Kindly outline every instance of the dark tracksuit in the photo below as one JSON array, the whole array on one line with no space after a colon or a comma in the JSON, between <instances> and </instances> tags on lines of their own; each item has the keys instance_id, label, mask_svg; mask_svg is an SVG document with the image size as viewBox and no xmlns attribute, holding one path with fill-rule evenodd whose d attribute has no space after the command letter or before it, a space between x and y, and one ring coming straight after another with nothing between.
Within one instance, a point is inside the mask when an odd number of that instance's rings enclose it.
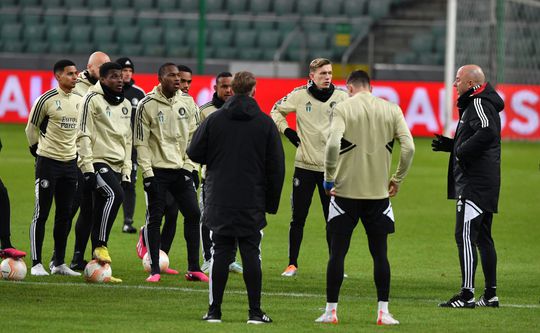
<instances>
[{"instance_id":1,"label":"dark tracksuit","mask_svg":"<svg viewBox=\"0 0 540 333\"><path fill-rule=\"evenodd\" d=\"M460 116L453 142L453 149L450 156L448 174L448 199L457 199L455 239L458 247L462 277L462 288L474 292L474 279L477 262L477 245L480 252L485 280L485 288L496 288L496 266L497 260L495 248L491 233L493 213L497 213L500 187L501 127L499 112L504 109L504 102L488 82L483 85L475 87L459 97L457 104Z\"/></svg>"},{"instance_id":2,"label":"dark tracksuit","mask_svg":"<svg viewBox=\"0 0 540 333\"><path fill-rule=\"evenodd\" d=\"M262 112L254 99L245 95L235 95L228 100L223 107L210 115L200 126L195 133L187 152L193 161L207 166L205 182L205 223L211 231L211 238L213 242L213 254L210 272L210 307L219 312L229 272L229 264L234 259L237 241L244 268L243 276L248 296L250 312L259 312L262 283L262 275L260 253L262 230L266 225L265 212L273 214L277 212L284 176L284 155L279 133L272 120Z\"/></svg>"}]
</instances>

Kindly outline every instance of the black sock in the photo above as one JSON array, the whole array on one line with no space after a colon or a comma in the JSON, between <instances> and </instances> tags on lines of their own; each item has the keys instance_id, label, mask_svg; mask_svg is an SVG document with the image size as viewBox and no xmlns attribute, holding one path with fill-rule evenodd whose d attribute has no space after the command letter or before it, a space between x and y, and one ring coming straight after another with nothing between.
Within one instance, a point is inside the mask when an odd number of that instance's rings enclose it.
<instances>
[{"instance_id":1,"label":"black sock","mask_svg":"<svg viewBox=\"0 0 540 333\"><path fill-rule=\"evenodd\" d=\"M489 287L484 289L484 296L486 299L490 299L496 296L496 287Z\"/></svg>"},{"instance_id":2,"label":"black sock","mask_svg":"<svg viewBox=\"0 0 540 333\"><path fill-rule=\"evenodd\" d=\"M463 299L468 300L472 299L474 297L474 293L469 289L463 288L461 291L461 295Z\"/></svg>"}]
</instances>

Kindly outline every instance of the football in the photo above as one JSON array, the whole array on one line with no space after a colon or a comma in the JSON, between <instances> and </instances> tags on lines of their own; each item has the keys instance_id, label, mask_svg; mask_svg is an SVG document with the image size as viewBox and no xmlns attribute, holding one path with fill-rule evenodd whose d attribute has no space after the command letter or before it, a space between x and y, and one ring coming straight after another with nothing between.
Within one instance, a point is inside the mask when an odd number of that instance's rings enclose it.
<instances>
[{"instance_id":1,"label":"football","mask_svg":"<svg viewBox=\"0 0 540 333\"><path fill-rule=\"evenodd\" d=\"M102 263L95 260L91 260L86 266L84 270L84 277L87 282L96 283L104 283L109 282L112 275L112 269L108 263Z\"/></svg>"},{"instance_id":2,"label":"football","mask_svg":"<svg viewBox=\"0 0 540 333\"><path fill-rule=\"evenodd\" d=\"M21 259L7 258L1 262L0 266L1 270L2 278L8 280L18 280L16 281L22 280L26 277L27 269L25 262Z\"/></svg>"},{"instance_id":3,"label":"football","mask_svg":"<svg viewBox=\"0 0 540 333\"><path fill-rule=\"evenodd\" d=\"M169 260L168 256L164 251L160 250L159 261L160 270L163 272L164 271L169 267ZM150 259L150 255L148 251L144 256L142 261L143 267L146 272L150 272L151 270Z\"/></svg>"}]
</instances>

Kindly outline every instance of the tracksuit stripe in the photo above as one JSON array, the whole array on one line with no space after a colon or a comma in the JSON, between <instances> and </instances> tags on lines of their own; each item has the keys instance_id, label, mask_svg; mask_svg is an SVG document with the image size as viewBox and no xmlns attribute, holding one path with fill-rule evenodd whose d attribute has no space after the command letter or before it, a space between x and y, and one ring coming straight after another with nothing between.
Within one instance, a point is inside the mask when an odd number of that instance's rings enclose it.
<instances>
[{"instance_id":1,"label":"tracksuit stripe","mask_svg":"<svg viewBox=\"0 0 540 333\"><path fill-rule=\"evenodd\" d=\"M31 250L32 260L37 260L37 254L36 237L35 237L37 221L38 220L40 208L39 203L39 186L40 180L38 177L35 181L35 201L34 212L30 228L30 236Z\"/></svg>"},{"instance_id":2,"label":"tracksuit stripe","mask_svg":"<svg viewBox=\"0 0 540 333\"><path fill-rule=\"evenodd\" d=\"M481 99L479 98L475 98L473 103L476 111L481 121L481 124L482 128L487 127L489 126L489 122L487 116L486 116L481 103Z\"/></svg>"},{"instance_id":3,"label":"tracksuit stripe","mask_svg":"<svg viewBox=\"0 0 540 333\"><path fill-rule=\"evenodd\" d=\"M47 100L48 100L59 93L55 90L57 89L52 89L41 96L36 105L33 116L32 115L31 123L37 126L38 126L37 122L39 118L39 116L42 111L43 107Z\"/></svg>"}]
</instances>

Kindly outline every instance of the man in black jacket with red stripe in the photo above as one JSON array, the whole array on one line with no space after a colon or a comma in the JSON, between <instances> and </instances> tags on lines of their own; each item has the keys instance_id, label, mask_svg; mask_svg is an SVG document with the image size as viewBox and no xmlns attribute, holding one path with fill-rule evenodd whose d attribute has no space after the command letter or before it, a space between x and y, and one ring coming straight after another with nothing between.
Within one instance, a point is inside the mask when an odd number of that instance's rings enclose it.
<instances>
[{"instance_id":1,"label":"man in black jacket with red stripe","mask_svg":"<svg viewBox=\"0 0 540 333\"><path fill-rule=\"evenodd\" d=\"M496 271L497 257L491 233L493 214L497 213L500 187L501 127L499 112L504 109L504 102L491 85L487 82L481 68L476 65L466 65L458 69L454 83L459 97L457 103L459 114L459 119L454 139L438 135L432 143L433 150L450 152L448 175L448 199L457 199L455 237L459 252L462 280L461 291L447 302L438 305L442 307L459 308L473 308L477 306L499 307L499 301L496 295ZM477 245L480 253L485 282L485 290L479 301L475 303L474 294L474 281L477 262Z\"/></svg>"},{"instance_id":2,"label":"man in black jacket with red stripe","mask_svg":"<svg viewBox=\"0 0 540 333\"><path fill-rule=\"evenodd\" d=\"M263 324L273 322L261 309L260 304L262 280L260 249L262 230L267 225L265 213L275 214L278 208L284 177L284 154L279 133L271 118L262 112L254 98L256 80L251 72L239 72L233 77L232 88L235 95L229 98L222 108L209 115L195 132L187 152L191 160L207 166L205 185L206 194L204 212L205 218L204 222L211 231L211 237L213 244L213 254L210 267L210 303L208 313L202 318L209 322L221 322L221 304L229 270L229 265L234 259L237 244L240 251L244 268L243 275L246 286L250 308L248 323Z\"/></svg>"}]
</instances>

